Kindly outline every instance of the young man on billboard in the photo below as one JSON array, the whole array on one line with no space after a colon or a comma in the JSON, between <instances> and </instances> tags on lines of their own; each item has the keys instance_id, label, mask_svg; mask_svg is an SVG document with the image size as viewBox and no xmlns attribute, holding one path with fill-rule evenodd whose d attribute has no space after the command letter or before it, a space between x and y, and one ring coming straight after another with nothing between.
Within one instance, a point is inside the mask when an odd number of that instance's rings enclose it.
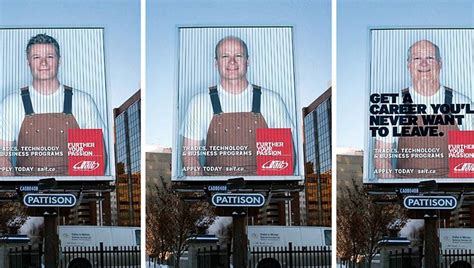
<instances>
[{"instance_id":1,"label":"young man on billboard","mask_svg":"<svg viewBox=\"0 0 474 268\"><path fill-rule=\"evenodd\" d=\"M473 130L472 116L463 114L464 118L463 124L451 124L440 122L436 123L437 133L444 133L440 135L397 135L391 132L387 137L376 139L375 152L393 152L397 153L396 168L392 168L392 159L376 157L375 162L375 170L379 178L418 178L449 177L449 168L448 131ZM440 83L440 75L442 64L439 47L430 41L426 40L420 40L411 45L408 51L407 67L411 78L412 86L401 91L399 102L412 107L426 107L426 111L420 113L430 115L441 114L441 108L436 112L432 105L444 105L449 108L451 104L471 104L470 98ZM416 124L408 127L403 125L405 133L412 133L412 129L429 126L424 124L425 120L420 116L408 111L408 115L412 114L416 115ZM397 126L400 132L402 124Z\"/></svg>"},{"instance_id":2,"label":"young man on billboard","mask_svg":"<svg viewBox=\"0 0 474 268\"><path fill-rule=\"evenodd\" d=\"M104 125L95 103L89 94L62 84L58 78L59 67L61 63L60 47L57 41L52 37L46 34L38 34L29 39L26 49L26 56L32 79L31 85L24 87L18 92L6 96L1 103L0 126L0 144L2 148L2 157L0 157L0 175L5 176L68 176L68 129L105 129Z\"/></svg>"},{"instance_id":3,"label":"young man on billboard","mask_svg":"<svg viewBox=\"0 0 474 268\"><path fill-rule=\"evenodd\" d=\"M258 130L272 128L287 136L286 147L290 148L290 161L275 162L281 164L280 169L286 169L282 175L293 175L293 158L292 137L293 123L289 115L285 104L279 95L272 91L250 83L247 78L247 72L249 65L249 56L247 44L240 38L233 36L227 36L219 41L215 48L215 65L218 69L220 80L219 85L210 87L208 92L196 95L189 104L182 131L184 137L182 151L183 172L188 176L214 176L218 175L229 176L258 175L258 170L262 167L257 167L257 155L263 152L263 143L258 143Z\"/></svg>"}]
</instances>

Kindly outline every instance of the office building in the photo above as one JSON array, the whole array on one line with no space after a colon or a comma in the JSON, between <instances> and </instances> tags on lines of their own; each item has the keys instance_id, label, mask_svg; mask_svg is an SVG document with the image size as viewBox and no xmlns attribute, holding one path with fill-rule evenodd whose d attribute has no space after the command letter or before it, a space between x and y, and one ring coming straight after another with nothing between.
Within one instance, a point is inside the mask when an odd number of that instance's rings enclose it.
<instances>
[{"instance_id":1,"label":"office building","mask_svg":"<svg viewBox=\"0 0 474 268\"><path fill-rule=\"evenodd\" d=\"M171 183L171 148L157 148L150 152L146 152L146 177L147 195L148 191L155 192L157 189L154 187L161 189L165 186L162 184L167 184Z\"/></svg>"},{"instance_id":2,"label":"office building","mask_svg":"<svg viewBox=\"0 0 474 268\"><path fill-rule=\"evenodd\" d=\"M114 109L115 159L116 168L115 199L111 202L114 206L112 216L113 220L120 226L140 226L140 184L141 166L140 162L141 146L141 106L140 89L136 93L127 100L119 107Z\"/></svg>"},{"instance_id":3,"label":"office building","mask_svg":"<svg viewBox=\"0 0 474 268\"><path fill-rule=\"evenodd\" d=\"M305 191L300 194L300 211L301 225L320 226L331 226L331 199L332 165L331 160L332 150L331 143L332 139L331 116L331 88L330 88L308 106L303 108L303 124L304 138L303 142L304 156Z\"/></svg>"}]
</instances>

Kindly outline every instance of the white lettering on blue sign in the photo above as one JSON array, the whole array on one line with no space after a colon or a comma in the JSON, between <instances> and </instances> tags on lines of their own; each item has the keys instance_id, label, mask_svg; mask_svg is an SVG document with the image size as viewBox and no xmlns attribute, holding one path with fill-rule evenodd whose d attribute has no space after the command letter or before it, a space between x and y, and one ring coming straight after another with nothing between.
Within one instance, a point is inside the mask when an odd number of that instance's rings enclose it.
<instances>
[{"instance_id":1,"label":"white lettering on blue sign","mask_svg":"<svg viewBox=\"0 0 474 268\"><path fill-rule=\"evenodd\" d=\"M222 192L227 191L227 186L225 185L212 185L208 186L208 188L209 191L213 191L218 192L218 191Z\"/></svg>"},{"instance_id":2,"label":"white lettering on blue sign","mask_svg":"<svg viewBox=\"0 0 474 268\"><path fill-rule=\"evenodd\" d=\"M265 197L261 194L215 194L212 198L212 203L216 206L228 206L245 207L249 206L254 207L258 207L262 206L265 202Z\"/></svg>"},{"instance_id":3,"label":"white lettering on blue sign","mask_svg":"<svg viewBox=\"0 0 474 268\"><path fill-rule=\"evenodd\" d=\"M400 188L399 191L401 194L417 194L419 193L419 189L417 188Z\"/></svg>"},{"instance_id":4,"label":"white lettering on blue sign","mask_svg":"<svg viewBox=\"0 0 474 268\"><path fill-rule=\"evenodd\" d=\"M21 186L19 187L20 191L27 192L37 192L39 190L38 186L30 185L26 185L28 186Z\"/></svg>"},{"instance_id":5,"label":"white lettering on blue sign","mask_svg":"<svg viewBox=\"0 0 474 268\"><path fill-rule=\"evenodd\" d=\"M449 196L409 196L404 199L404 204L406 208L411 209L454 209L457 205L457 201L455 197Z\"/></svg>"},{"instance_id":6,"label":"white lettering on blue sign","mask_svg":"<svg viewBox=\"0 0 474 268\"><path fill-rule=\"evenodd\" d=\"M75 196L71 194L27 194L24 198L24 202L26 206L45 207L72 207L76 204L76 200L77 200Z\"/></svg>"}]
</instances>

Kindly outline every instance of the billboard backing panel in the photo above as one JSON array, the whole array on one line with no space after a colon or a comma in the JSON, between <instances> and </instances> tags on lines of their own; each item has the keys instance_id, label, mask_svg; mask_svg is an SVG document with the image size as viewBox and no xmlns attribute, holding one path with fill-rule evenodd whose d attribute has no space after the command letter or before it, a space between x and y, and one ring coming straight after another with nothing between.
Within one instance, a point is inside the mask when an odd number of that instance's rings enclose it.
<instances>
[{"instance_id":1,"label":"billboard backing panel","mask_svg":"<svg viewBox=\"0 0 474 268\"><path fill-rule=\"evenodd\" d=\"M110 136L107 103L104 45L104 30L99 28L5 28L0 30L0 80L1 86L0 101L0 181L35 181L43 178L54 177L59 181L108 180L114 179L111 172Z\"/></svg>"},{"instance_id":2,"label":"billboard backing panel","mask_svg":"<svg viewBox=\"0 0 474 268\"><path fill-rule=\"evenodd\" d=\"M178 48L177 103L175 133L172 177L174 181L213 181L239 177L249 180L301 180L299 168L299 136L297 132L297 119L293 49L292 27L178 27Z\"/></svg>"},{"instance_id":3,"label":"billboard backing panel","mask_svg":"<svg viewBox=\"0 0 474 268\"><path fill-rule=\"evenodd\" d=\"M458 183L474 182L474 105L472 101L474 96L474 50L473 52L474 28L440 29L413 29L371 29L369 41L369 63L368 94L366 110L366 141L364 167L364 183L416 183L422 180L435 180L441 183Z\"/></svg>"}]
</instances>

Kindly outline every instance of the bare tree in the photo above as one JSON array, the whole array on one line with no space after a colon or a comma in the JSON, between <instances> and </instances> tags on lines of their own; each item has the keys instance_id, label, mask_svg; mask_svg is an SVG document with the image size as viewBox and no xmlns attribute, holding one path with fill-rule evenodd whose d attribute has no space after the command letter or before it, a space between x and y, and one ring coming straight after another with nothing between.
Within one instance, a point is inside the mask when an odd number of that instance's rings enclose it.
<instances>
[{"instance_id":1,"label":"bare tree","mask_svg":"<svg viewBox=\"0 0 474 268\"><path fill-rule=\"evenodd\" d=\"M26 208L19 200L14 200L15 194L9 193L0 193L0 234L5 233L16 234L18 230L25 222L28 217L26 212ZM6 201L10 199L12 201Z\"/></svg>"},{"instance_id":2,"label":"bare tree","mask_svg":"<svg viewBox=\"0 0 474 268\"><path fill-rule=\"evenodd\" d=\"M155 191L152 195L150 191L147 191L146 202L146 208L147 212L146 219L147 228L146 237L146 245L147 255L158 258L162 264L165 262L169 254L172 250L169 243L170 239L165 229L166 224L164 223L169 222L168 214L167 216L164 211L159 208L161 206L157 203L158 197Z\"/></svg>"},{"instance_id":3,"label":"bare tree","mask_svg":"<svg viewBox=\"0 0 474 268\"><path fill-rule=\"evenodd\" d=\"M175 262L173 266L179 268L179 259L188 246L188 239L192 234L196 234L199 229L205 229L214 222L215 217L212 208L208 202L195 202L191 203L183 201L184 194L177 193L172 190L169 184L163 182L163 188L156 186L155 195L147 195L147 251L150 256L156 256L163 260L172 252Z\"/></svg>"},{"instance_id":4,"label":"bare tree","mask_svg":"<svg viewBox=\"0 0 474 268\"><path fill-rule=\"evenodd\" d=\"M337 255L343 260L355 263L361 258L364 258L369 268L374 257L380 249L378 242L392 230L399 230L406 224L407 218L404 210L401 206L394 204L377 205L363 186L359 185L353 180L351 186L342 187L340 192L338 193L337 208Z\"/></svg>"}]
</instances>

